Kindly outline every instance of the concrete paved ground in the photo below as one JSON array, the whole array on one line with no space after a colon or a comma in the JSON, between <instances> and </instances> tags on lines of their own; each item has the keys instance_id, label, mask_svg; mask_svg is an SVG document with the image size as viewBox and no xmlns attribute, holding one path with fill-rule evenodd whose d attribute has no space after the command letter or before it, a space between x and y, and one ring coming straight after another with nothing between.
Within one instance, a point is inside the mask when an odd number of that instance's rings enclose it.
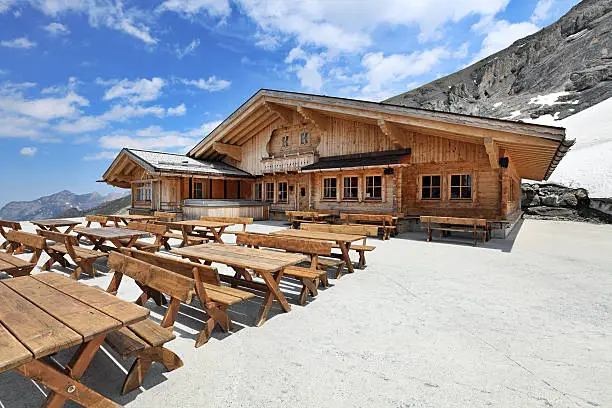
<instances>
[{"instance_id":1,"label":"concrete paved ground","mask_svg":"<svg viewBox=\"0 0 612 408\"><path fill-rule=\"evenodd\" d=\"M495 241L473 248L468 241L424 243L424 234L405 234L386 242L371 240L378 248L368 256L368 268L336 280L313 301L303 307L294 304L290 314L276 312L263 327L253 327L260 299L232 309L236 331L227 335L217 332L208 344L196 350L193 346L202 315L195 309L183 306L175 330L178 338L168 345L183 358L185 366L169 374L156 365L149 373L141 390L122 397L118 392L129 362L118 362L112 352L99 353L82 381L127 407L490 407L612 407L612 227L576 223L526 220L514 241ZM43 401L43 389L12 372L0 374L0 407L12 408L37 406ZM254 224L253 231L269 231L285 227L278 223ZM132 300L138 292L130 281L119 295ZM82 281L106 287L111 277L107 275ZM159 319L165 311L149 302L153 318ZM282 289L293 293L295 303L296 288L287 282ZM66 362L71 353L62 353L57 358Z\"/></svg>"}]
</instances>

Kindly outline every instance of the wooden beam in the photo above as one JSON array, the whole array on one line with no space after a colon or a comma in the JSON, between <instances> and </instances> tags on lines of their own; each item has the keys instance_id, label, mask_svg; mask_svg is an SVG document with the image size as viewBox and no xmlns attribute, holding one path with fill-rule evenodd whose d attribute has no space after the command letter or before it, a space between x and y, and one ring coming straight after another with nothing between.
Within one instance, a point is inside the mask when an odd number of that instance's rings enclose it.
<instances>
[{"instance_id":1,"label":"wooden beam","mask_svg":"<svg viewBox=\"0 0 612 408\"><path fill-rule=\"evenodd\" d=\"M395 148L403 148L410 147L409 144L410 140L406 136L404 130L400 127L393 123L382 119L379 119L377 123L383 134L390 138Z\"/></svg>"},{"instance_id":2,"label":"wooden beam","mask_svg":"<svg viewBox=\"0 0 612 408\"><path fill-rule=\"evenodd\" d=\"M314 124L316 128L323 132L327 132L331 127L331 121L330 117L314 110L306 108L302 106L298 106L297 109L298 113L306 120Z\"/></svg>"},{"instance_id":3,"label":"wooden beam","mask_svg":"<svg viewBox=\"0 0 612 408\"><path fill-rule=\"evenodd\" d=\"M271 112L276 114L284 121L286 125L293 125L294 111L291 109L279 104L268 102L263 103L267 109Z\"/></svg>"},{"instance_id":4,"label":"wooden beam","mask_svg":"<svg viewBox=\"0 0 612 408\"><path fill-rule=\"evenodd\" d=\"M484 140L484 144L488 155L490 164L492 169L496 169L499 168L499 148L495 142L492 137L486 137Z\"/></svg>"},{"instance_id":5,"label":"wooden beam","mask_svg":"<svg viewBox=\"0 0 612 408\"><path fill-rule=\"evenodd\" d=\"M213 142L213 149L217 152L228 156L238 161L242 161L243 154L241 146L234 145L223 143L217 142Z\"/></svg>"}]
</instances>

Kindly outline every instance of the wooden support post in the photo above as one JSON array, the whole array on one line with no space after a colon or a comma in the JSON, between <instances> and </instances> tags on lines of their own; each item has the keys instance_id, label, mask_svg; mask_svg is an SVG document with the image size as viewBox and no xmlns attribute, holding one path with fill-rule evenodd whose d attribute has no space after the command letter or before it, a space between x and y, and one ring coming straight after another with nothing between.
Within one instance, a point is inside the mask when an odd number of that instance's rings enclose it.
<instances>
[{"instance_id":1,"label":"wooden support post","mask_svg":"<svg viewBox=\"0 0 612 408\"><path fill-rule=\"evenodd\" d=\"M331 127L331 121L330 117L314 110L300 106L298 106L297 109L298 113L306 120L314 124L316 128L323 132L327 132Z\"/></svg>"},{"instance_id":2,"label":"wooden support post","mask_svg":"<svg viewBox=\"0 0 612 408\"><path fill-rule=\"evenodd\" d=\"M489 158L489 161L492 169L496 169L499 168L499 149L492 137L488 137L484 139L484 145Z\"/></svg>"}]
</instances>

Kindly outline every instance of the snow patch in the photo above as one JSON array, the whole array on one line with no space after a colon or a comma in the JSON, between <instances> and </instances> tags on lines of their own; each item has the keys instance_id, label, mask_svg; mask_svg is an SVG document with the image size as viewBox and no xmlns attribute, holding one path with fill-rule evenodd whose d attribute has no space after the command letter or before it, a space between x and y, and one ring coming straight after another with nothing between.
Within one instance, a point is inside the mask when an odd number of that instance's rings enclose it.
<instances>
[{"instance_id":1,"label":"snow patch","mask_svg":"<svg viewBox=\"0 0 612 408\"><path fill-rule=\"evenodd\" d=\"M567 37L566 36L566 41L570 42L581 37L588 32L588 29L584 29L580 31Z\"/></svg>"},{"instance_id":2,"label":"snow patch","mask_svg":"<svg viewBox=\"0 0 612 408\"><path fill-rule=\"evenodd\" d=\"M519 110L517 110L510 113L510 116L503 118L503 119L507 120L511 120L520 116L521 115L521 111ZM549 116L551 115L547 115L545 116Z\"/></svg>"},{"instance_id":3,"label":"snow patch","mask_svg":"<svg viewBox=\"0 0 612 408\"><path fill-rule=\"evenodd\" d=\"M612 197L612 97L602 102L576 114L561 120L555 120L553 116L549 114L535 119L525 119L525 122L564 127L567 139L576 139L576 143L567 154L550 177L550 181L570 186L577 186L587 188L591 197Z\"/></svg>"},{"instance_id":4,"label":"snow patch","mask_svg":"<svg viewBox=\"0 0 612 408\"><path fill-rule=\"evenodd\" d=\"M497 108L503 104L503 102L495 102L497 103L493 104L493 107L496 108Z\"/></svg>"},{"instance_id":5,"label":"snow patch","mask_svg":"<svg viewBox=\"0 0 612 408\"><path fill-rule=\"evenodd\" d=\"M569 102L558 102L557 99L563 96L569 95L570 93L566 91L562 91L564 92L559 92L553 93L546 95L538 95L537 97L531 98L528 104L535 104L543 106L544 105L551 106L556 104L567 103Z\"/></svg>"}]
</instances>

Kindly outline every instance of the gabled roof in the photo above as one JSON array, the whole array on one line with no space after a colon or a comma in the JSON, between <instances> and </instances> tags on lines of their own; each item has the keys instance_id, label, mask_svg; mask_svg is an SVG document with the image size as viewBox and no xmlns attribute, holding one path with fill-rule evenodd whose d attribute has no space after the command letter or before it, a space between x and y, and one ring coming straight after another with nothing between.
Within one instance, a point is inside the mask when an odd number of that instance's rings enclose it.
<instances>
[{"instance_id":1,"label":"gabled roof","mask_svg":"<svg viewBox=\"0 0 612 408\"><path fill-rule=\"evenodd\" d=\"M338 169L389 166L400 164L405 158L411 154L411 149L399 149L397 150L376 152L335 156L321 157L318 162L302 167L301 171L306 172L328 170Z\"/></svg>"},{"instance_id":2,"label":"gabled roof","mask_svg":"<svg viewBox=\"0 0 612 408\"><path fill-rule=\"evenodd\" d=\"M184 155L170 153L123 148L103 175L102 181L115 185L123 186L128 183L127 174L121 174L122 171L130 168L126 165L130 161L143 168L151 174L181 174L249 178L254 176L244 171L222 162L216 161L207 161L195 159Z\"/></svg>"},{"instance_id":3,"label":"gabled roof","mask_svg":"<svg viewBox=\"0 0 612 408\"><path fill-rule=\"evenodd\" d=\"M521 177L543 180L550 175L573 141L566 140L564 128L430 110L359 100L301 93L262 89L256 93L228 117L198 144L188 152L188 156L201 159L221 160L225 154L214 147L215 144L241 146L261 130L278 122L289 124L297 112L304 121L325 123L330 118L341 118L380 126L384 134L393 134L394 130L403 130L479 144L488 143L496 149L504 149L513 160ZM412 147L398 142L396 146L400 148Z\"/></svg>"}]
</instances>

